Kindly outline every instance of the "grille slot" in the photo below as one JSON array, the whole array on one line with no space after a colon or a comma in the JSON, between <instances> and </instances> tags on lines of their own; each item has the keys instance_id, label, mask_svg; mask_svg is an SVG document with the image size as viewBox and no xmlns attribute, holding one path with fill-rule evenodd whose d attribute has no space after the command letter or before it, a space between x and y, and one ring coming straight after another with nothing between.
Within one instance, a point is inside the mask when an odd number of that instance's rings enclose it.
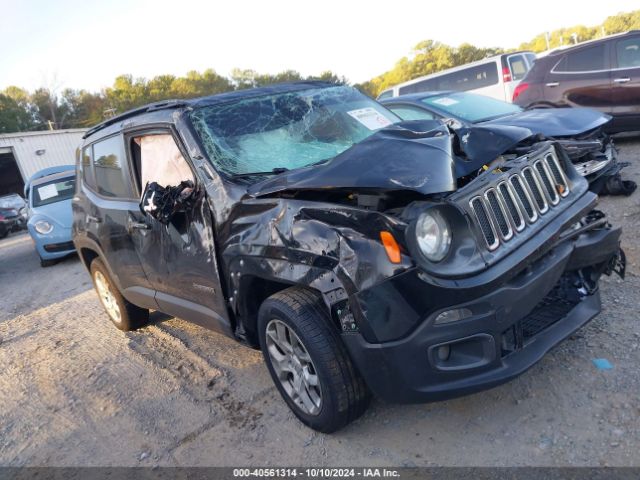
<instances>
[{"instance_id":1,"label":"grille slot","mask_svg":"<svg viewBox=\"0 0 640 480\"><path fill-rule=\"evenodd\" d=\"M534 222L538 217L537 212L534 207L530 196L528 192L525 187L524 183L521 177L515 175L510 178L510 182L515 191L517 195L521 205L525 212L530 222Z\"/></svg>"},{"instance_id":2,"label":"grille slot","mask_svg":"<svg viewBox=\"0 0 640 480\"><path fill-rule=\"evenodd\" d=\"M552 205L556 205L559 201L559 196L553 183L551 175L546 165L546 161L539 160L534 165L537 172L541 180L541 182L548 194L548 198L552 204Z\"/></svg>"},{"instance_id":3,"label":"grille slot","mask_svg":"<svg viewBox=\"0 0 640 480\"><path fill-rule=\"evenodd\" d=\"M483 201L481 197L475 197L470 201L470 205L478 221L488 248L492 250L498 247L499 243L495 230L489 217Z\"/></svg>"},{"instance_id":4,"label":"grille slot","mask_svg":"<svg viewBox=\"0 0 640 480\"><path fill-rule=\"evenodd\" d=\"M513 235L513 232L510 223L508 219L506 210L502 204L502 201L495 190L492 188L485 192L485 198L490 209L491 214L499 231L501 236L505 241L510 239Z\"/></svg>"},{"instance_id":5,"label":"grille slot","mask_svg":"<svg viewBox=\"0 0 640 480\"><path fill-rule=\"evenodd\" d=\"M552 175L556 185L561 185L565 188L561 191L560 196L564 197L569 194L569 185L567 180L557 158L554 155L550 154L545 157L545 159Z\"/></svg>"},{"instance_id":6,"label":"grille slot","mask_svg":"<svg viewBox=\"0 0 640 480\"><path fill-rule=\"evenodd\" d=\"M543 192L538 180L534 172L531 167L526 167L522 170L522 174L537 206L539 213L544 214L548 210L548 206Z\"/></svg>"},{"instance_id":7,"label":"grille slot","mask_svg":"<svg viewBox=\"0 0 640 480\"><path fill-rule=\"evenodd\" d=\"M524 218L519 208L512 188L505 182L501 182L498 187L498 190L502 197L516 231L521 231L525 226Z\"/></svg>"}]
</instances>

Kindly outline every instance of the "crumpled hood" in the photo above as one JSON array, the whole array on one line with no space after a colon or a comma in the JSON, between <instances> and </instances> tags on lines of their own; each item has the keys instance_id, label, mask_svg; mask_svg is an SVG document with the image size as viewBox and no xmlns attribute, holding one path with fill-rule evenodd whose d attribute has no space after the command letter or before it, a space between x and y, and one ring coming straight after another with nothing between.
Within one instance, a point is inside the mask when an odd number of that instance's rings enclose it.
<instances>
[{"instance_id":1,"label":"crumpled hood","mask_svg":"<svg viewBox=\"0 0 640 480\"><path fill-rule=\"evenodd\" d=\"M541 134L547 137L559 137L579 135L602 126L610 121L612 117L599 111L587 108L553 108L551 109L536 109L528 110L504 117L499 118L477 124L484 126L511 126L529 129L535 134Z\"/></svg>"},{"instance_id":2,"label":"crumpled hood","mask_svg":"<svg viewBox=\"0 0 640 480\"><path fill-rule=\"evenodd\" d=\"M379 191L410 190L425 194L431 194L456 190L456 182L451 137L448 127L438 121L420 120L400 123L381 130L343 152L324 164L292 170L253 185L248 190L249 195L256 197L289 190L355 189L360 190L375 190Z\"/></svg>"}]
</instances>

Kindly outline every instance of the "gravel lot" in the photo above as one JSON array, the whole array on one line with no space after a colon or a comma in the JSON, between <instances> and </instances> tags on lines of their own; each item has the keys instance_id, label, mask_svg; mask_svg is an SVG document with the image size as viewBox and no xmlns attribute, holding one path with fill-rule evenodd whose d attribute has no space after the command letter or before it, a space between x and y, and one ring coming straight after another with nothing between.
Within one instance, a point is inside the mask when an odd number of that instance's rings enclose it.
<instances>
[{"instance_id":1,"label":"gravel lot","mask_svg":"<svg viewBox=\"0 0 640 480\"><path fill-rule=\"evenodd\" d=\"M602 284L603 312L524 375L502 387L451 401L420 405L400 406L374 401L367 414L344 430L329 436L306 429L291 414L273 386L259 353L242 347L231 340L180 320L154 314L154 324L137 332L123 333L112 327L91 286L89 276L75 257L42 270L28 235L13 235L0 242L0 465L110 466L327 465L425 466L442 465L471 466L569 465L580 466L640 466L640 325L637 320L640 303L639 254L640 192L628 198L603 198L600 205L614 224L622 224L628 263L628 279L605 278ZM640 137L620 139L621 159L634 163L624 174L640 184ZM591 361L596 358L607 358L615 368L599 371Z\"/></svg>"}]
</instances>

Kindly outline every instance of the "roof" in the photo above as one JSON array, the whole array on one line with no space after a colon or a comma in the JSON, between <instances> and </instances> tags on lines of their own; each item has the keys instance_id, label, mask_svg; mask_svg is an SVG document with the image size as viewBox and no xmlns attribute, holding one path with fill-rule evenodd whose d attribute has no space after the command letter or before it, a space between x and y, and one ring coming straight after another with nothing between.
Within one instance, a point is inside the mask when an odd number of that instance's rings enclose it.
<instances>
[{"instance_id":1,"label":"roof","mask_svg":"<svg viewBox=\"0 0 640 480\"><path fill-rule=\"evenodd\" d=\"M57 173L38 178L29 183L32 186L36 186L50 181L68 177L75 176L75 170L69 170Z\"/></svg>"},{"instance_id":2,"label":"roof","mask_svg":"<svg viewBox=\"0 0 640 480\"><path fill-rule=\"evenodd\" d=\"M547 51L545 56L554 56L571 50L576 49L593 44L596 44L600 42L606 41L612 38L621 37L625 36L629 34L635 34L640 33L640 30L630 30L630 31L608 35L603 37L588 40L572 45L563 45Z\"/></svg>"},{"instance_id":3,"label":"roof","mask_svg":"<svg viewBox=\"0 0 640 480\"><path fill-rule=\"evenodd\" d=\"M335 86L337 84L323 81L303 81L299 82L290 82L280 83L262 87L232 91L214 95L185 100L175 99L167 100L153 103L133 109L113 117L98 124L87 131L83 138L87 138L96 132L108 126L129 118L131 118L142 114L159 110L173 109L190 107L195 108L232 102L237 100L293 91L299 91L314 88L324 88Z\"/></svg>"},{"instance_id":4,"label":"roof","mask_svg":"<svg viewBox=\"0 0 640 480\"><path fill-rule=\"evenodd\" d=\"M0 134L0 139L14 138L27 137L49 135L71 134L74 133L82 133L87 131L87 129L63 129L59 130L47 130L37 131L19 132Z\"/></svg>"}]
</instances>

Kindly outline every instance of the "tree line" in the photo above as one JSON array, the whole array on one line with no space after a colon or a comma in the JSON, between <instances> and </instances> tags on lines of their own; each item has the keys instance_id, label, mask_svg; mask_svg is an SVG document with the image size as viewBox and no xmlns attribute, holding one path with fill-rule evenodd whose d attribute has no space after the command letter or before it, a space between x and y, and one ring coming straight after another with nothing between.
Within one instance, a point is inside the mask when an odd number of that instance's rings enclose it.
<instances>
[{"instance_id":1,"label":"tree line","mask_svg":"<svg viewBox=\"0 0 640 480\"><path fill-rule=\"evenodd\" d=\"M183 76L161 75L148 79L122 75L115 79L112 86L97 92L67 88L59 92L54 89L41 87L32 92L12 85L0 92L0 133L49 129L80 128L90 127L111 116L151 102L172 98L185 99L288 81L317 80L348 84L348 79L328 70L316 76L304 77L296 70L288 70L275 74L265 74L250 70L233 69L230 76L222 76L212 69L202 72L192 71ZM412 49L411 56L401 58L392 69L370 80L354 86L375 98L381 91L402 82L508 51L502 48L479 48L467 43L454 47L432 40L423 40ZM579 25L541 34L520 45L519 50L541 51L629 30L640 29L640 10L608 17L601 25L590 27Z\"/></svg>"},{"instance_id":2,"label":"tree line","mask_svg":"<svg viewBox=\"0 0 640 480\"><path fill-rule=\"evenodd\" d=\"M516 50L499 48L481 48L465 43L457 47L453 47L431 40L425 40L414 47L410 57L402 57L392 69L360 85L361 90L375 97L384 90L403 82L419 77L502 53ZM530 41L521 44L517 50L530 50L537 53L552 49L598 38L607 35L640 29L640 9L627 13L623 13L609 17L600 25L589 27L578 25L539 34Z\"/></svg>"}]
</instances>

